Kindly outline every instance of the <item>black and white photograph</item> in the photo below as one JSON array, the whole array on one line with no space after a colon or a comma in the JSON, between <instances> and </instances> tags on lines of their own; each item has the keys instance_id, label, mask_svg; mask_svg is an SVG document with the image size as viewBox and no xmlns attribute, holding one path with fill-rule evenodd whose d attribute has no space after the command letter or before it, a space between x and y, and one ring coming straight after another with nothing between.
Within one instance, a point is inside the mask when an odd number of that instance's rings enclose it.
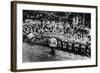
<instances>
[{"instance_id":1,"label":"black and white photograph","mask_svg":"<svg viewBox=\"0 0 100 73\"><path fill-rule=\"evenodd\" d=\"M36 62L53 61L75 60L79 60L90 59L91 57L91 37L90 33L91 27L91 13L87 13L71 12L64 12L48 11L30 10L23 10L23 44L22 43L23 51L23 62Z\"/></svg>"},{"instance_id":2,"label":"black and white photograph","mask_svg":"<svg viewBox=\"0 0 100 73\"><path fill-rule=\"evenodd\" d=\"M89 67L93 67L97 66L97 6L79 5L62 4L50 3L29 2L24 2L14 1L12 3L12 8L11 27L11 40L11 66L12 71L23 71L40 70L57 69L72 68Z\"/></svg>"}]
</instances>

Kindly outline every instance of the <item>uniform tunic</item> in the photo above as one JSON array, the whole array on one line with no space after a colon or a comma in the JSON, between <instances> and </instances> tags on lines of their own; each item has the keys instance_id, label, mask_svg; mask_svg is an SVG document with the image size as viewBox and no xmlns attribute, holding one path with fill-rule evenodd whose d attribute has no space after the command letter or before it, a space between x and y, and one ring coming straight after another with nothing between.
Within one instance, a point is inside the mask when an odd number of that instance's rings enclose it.
<instances>
[{"instance_id":1,"label":"uniform tunic","mask_svg":"<svg viewBox=\"0 0 100 73\"><path fill-rule=\"evenodd\" d=\"M48 41L50 41L50 47L57 47L57 42L56 38L52 38Z\"/></svg>"}]
</instances>

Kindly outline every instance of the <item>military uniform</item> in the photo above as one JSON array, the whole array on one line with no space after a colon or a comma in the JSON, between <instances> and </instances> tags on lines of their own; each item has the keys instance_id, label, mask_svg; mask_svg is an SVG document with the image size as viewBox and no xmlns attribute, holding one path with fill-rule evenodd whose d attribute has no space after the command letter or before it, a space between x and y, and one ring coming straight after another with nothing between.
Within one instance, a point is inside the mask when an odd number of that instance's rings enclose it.
<instances>
[{"instance_id":1,"label":"military uniform","mask_svg":"<svg viewBox=\"0 0 100 73\"><path fill-rule=\"evenodd\" d=\"M51 48L51 53L50 54L54 56L55 54L55 49L57 46L57 42L56 38L52 37L49 41L50 41L49 45Z\"/></svg>"}]
</instances>

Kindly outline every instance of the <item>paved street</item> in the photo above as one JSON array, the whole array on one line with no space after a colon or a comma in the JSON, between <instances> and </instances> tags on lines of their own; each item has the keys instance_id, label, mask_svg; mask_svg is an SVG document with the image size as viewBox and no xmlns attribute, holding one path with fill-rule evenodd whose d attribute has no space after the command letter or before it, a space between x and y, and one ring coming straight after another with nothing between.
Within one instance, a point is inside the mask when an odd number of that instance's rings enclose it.
<instances>
[{"instance_id":1,"label":"paved street","mask_svg":"<svg viewBox=\"0 0 100 73\"><path fill-rule=\"evenodd\" d=\"M55 50L56 54L57 55L53 56L49 54L51 50L50 48L44 46L36 45L38 44L31 45L27 43L23 43L23 62L36 62L49 61L61 61L74 60L79 60L90 59L88 57L84 56L76 55L72 53L65 52L63 51Z\"/></svg>"}]
</instances>

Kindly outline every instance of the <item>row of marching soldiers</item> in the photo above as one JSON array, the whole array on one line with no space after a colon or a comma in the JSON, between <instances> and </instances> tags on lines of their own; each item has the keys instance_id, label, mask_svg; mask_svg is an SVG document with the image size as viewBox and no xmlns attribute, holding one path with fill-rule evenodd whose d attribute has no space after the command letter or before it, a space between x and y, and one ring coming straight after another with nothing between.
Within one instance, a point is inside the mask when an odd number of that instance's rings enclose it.
<instances>
[{"instance_id":1,"label":"row of marching soldiers","mask_svg":"<svg viewBox=\"0 0 100 73\"><path fill-rule=\"evenodd\" d=\"M52 36L47 43L48 46L51 47L51 53L54 57L55 53L55 49L60 50L65 52L66 51L70 53L71 53L83 56L91 57L91 43L87 42L86 44L80 42L74 41L76 40L71 41L67 41L63 40L62 42L62 39L59 39L54 36Z\"/></svg>"}]
</instances>

